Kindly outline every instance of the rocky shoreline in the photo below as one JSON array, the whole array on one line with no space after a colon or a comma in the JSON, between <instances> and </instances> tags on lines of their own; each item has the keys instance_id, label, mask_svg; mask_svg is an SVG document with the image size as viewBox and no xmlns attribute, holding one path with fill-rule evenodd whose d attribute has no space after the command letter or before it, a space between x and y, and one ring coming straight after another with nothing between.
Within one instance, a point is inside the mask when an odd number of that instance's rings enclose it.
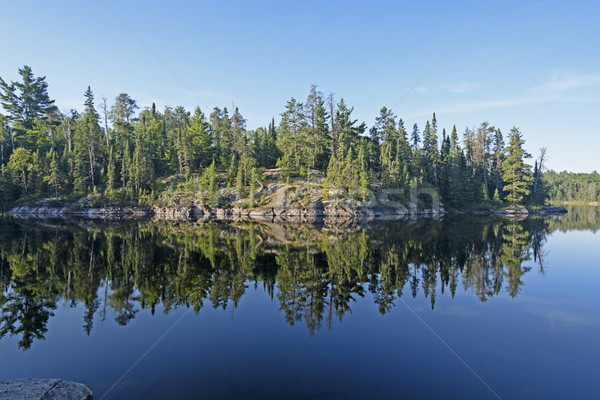
<instances>
[{"instance_id":1,"label":"rocky shoreline","mask_svg":"<svg viewBox=\"0 0 600 400\"><path fill-rule=\"evenodd\" d=\"M379 217L392 218L400 218L414 216L438 216L446 214L443 208L433 209L420 209L415 206L408 208L389 208L378 206L360 206L339 203L341 204L319 204L298 208L271 207L243 208L238 207L226 208L203 206L175 207L156 207L152 209L154 218L167 220L204 219L223 220L236 219L263 220L286 219L299 219L340 218L375 218Z\"/></svg>"},{"instance_id":2,"label":"rocky shoreline","mask_svg":"<svg viewBox=\"0 0 600 400\"><path fill-rule=\"evenodd\" d=\"M422 209L415 207L394 209L378 206L373 207L342 204L337 205L315 206L296 208L268 207L251 208L231 207L227 208L202 206L155 207L151 209L135 207L112 206L81 209L67 206L60 207L24 205L12 208L8 214L18 218L38 218L43 219L76 217L90 219L136 219L152 217L161 220L301 220L313 220L323 218L398 218L422 216L440 216L445 214L444 208L432 209Z\"/></svg>"},{"instance_id":3,"label":"rocky shoreline","mask_svg":"<svg viewBox=\"0 0 600 400\"><path fill-rule=\"evenodd\" d=\"M406 208L388 208L380 206L370 206L342 203L324 205L321 203L299 208L269 207L246 208L236 207L223 208L219 207L199 206L157 207L150 209L135 207L116 206L81 208L69 206L55 207L42 205L38 206L21 205L10 210L8 214L18 218L37 218L41 219L64 218L78 218L114 220L152 218L160 220L182 221L187 220L225 220L312 221L322 219L395 219L422 217L439 217L448 214L443 207L432 209L422 209L413 204ZM481 210L465 212L466 214L496 216L502 216L512 218L524 218L530 215L545 216L562 215L568 212L564 207L549 206L533 209L512 206L499 210Z\"/></svg>"},{"instance_id":4,"label":"rocky shoreline","mask_svg":"<svg viewBox=\"0 0 600 400\"><path fill-rule=\"evenodd\" d=\"M514 218L524 218L530 215L543 216L557 216L566 214L568 212L567 208L547 205L539 208L529 209L523 207L511 206L498 210L487 210L473 211L470 213L477 215L489 215L502 216Z\"/></svg>"},{"instance_id":5,"label":"rocky shoreline","mask_svg":"<svg viewBox=\"0 0 600 400\"><path fill-rule=\"evenodd\" d=\"M0 399L13 400L51 400L55 399L70 400L93 400L92 390L83 384L59 379L15 379L13 380L0 380Z\"/></svg>"}]
</instances>

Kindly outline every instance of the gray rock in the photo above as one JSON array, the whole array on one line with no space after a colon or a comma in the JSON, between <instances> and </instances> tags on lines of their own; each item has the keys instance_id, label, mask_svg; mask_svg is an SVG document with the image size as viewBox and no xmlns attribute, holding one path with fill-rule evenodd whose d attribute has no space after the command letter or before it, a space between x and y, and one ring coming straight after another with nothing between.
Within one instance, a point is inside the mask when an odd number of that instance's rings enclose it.
<instances>
[{"instance_id":1,"label":"gray rock","mask_svg":"<svg viewBox=\"0 0 600 400\"><path fill-rule=\"evenodd\" d=\"M534 214L543 216L558 215L562 215L567 213L568 211L567 209L563 207L544 206L532 212L534 213Z\"/></svg>"},{"instance_id":2,"label":"gray rock","mask_svg":"<svg viewBox=\"0 0 600 400\"><path fill-rule=\"evenodd\" d=\"M58 379L18 379L16 380L0 380L0 400L93 400L92 391L86 386L82 384Z\"/></svg>"}]
</instances>

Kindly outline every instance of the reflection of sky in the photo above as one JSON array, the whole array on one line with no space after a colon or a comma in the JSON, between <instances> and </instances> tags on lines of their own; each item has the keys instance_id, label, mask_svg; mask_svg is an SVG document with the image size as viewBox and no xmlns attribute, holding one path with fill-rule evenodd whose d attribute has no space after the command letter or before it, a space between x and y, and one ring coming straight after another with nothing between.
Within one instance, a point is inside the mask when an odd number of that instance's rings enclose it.
<instances>
[{"instance_id":1,"label":"reflection of sky","mask_svg":"<svg viewBox=\"0 0 600 400\"><path fill-rule=\"evenodd\" d=\"M545 262L545 274L531 273L527 276L522 293L528 295L533 295L542 297L561 298L598 298L598 282L600 282L600 242L597 235L588 231L571 231L567 233L555 232L549 236L544 248L546 253ZM532 266L532 272L539 270L536 266Z\"/></svg>"},{"instance_id":2,"label":"reflection of sky","mask_svg":"<svg viewBox=\"0 0 600 400\"><path fill-rule=\"evenodd\" d=\"M198 315L191 313L136 367L107 399L116 398L297 398L339 398L352 399L381 398L462 398L493 399L493 395L397 299L391 313L381 316L370 295L351 304L352 310L340 323L334 318L334 330L328 331L324 324L311 338L303 320L291 328L285 321L276 298L272 301L262 289L250 286L236 310L213 309L208 302ZM532 260L527 264L533 268L523 278L525 284L517 298L513 299L505 292L483 303L459 284L455 298L438 290L435 311L420 290L415 300L406 286L404 300L413 309L504 399L593 399L597 393L596 380L600 365L600 294L598 290L600 250L592 233L583 231L555 233L547 239L546 273L541 275ZM47 341L35 341L30 352L17 350L17 338L4 338L0 343L0 355L5 362L0 363L0 378L57 377L85 382L94 388L97 399L125 371L181 316L181 309L164 316L159 308L153 317L148 310L141 311L126 327L117 326L110 310L103 324L97 315L91 336L84 335L82 306L71 307L61 303L48 324Z\"/></svg>"}]
</instances>

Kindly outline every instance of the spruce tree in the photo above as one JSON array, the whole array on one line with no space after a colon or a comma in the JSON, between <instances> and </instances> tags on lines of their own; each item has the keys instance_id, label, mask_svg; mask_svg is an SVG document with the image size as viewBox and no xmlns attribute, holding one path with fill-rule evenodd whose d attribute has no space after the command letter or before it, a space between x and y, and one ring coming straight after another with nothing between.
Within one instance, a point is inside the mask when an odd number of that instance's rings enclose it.
<instances>
[{"instance_id":1,"label":"spruce tree","mask_svg":"<svg viewBox=\"0 0 600 400\"><path fill-rule=\"evenodd\" d=\"M212 139L209 125L206 120L204 115L199 107L195 107L194 114L190 117L189 122L188 134L190 142L191 151L193 155L192 165L194 169L199 169L203 167L208 166L212 159Z\"/></svg>"},{"instance_id":2,"label":"spruce tree","mask_svg":"<svg viewBox=\"0 0 600 400\"><path fill-rule=\"evenodd\" d=\"M45 182L52 188L52 192L54 195L55 199L58 199L58 192L62 187L62 178L60 168L56 156L56 155L53 151L50 156L51 160L49 168L48 173L44 178L44 182Z\"/></svg>"},{"instance_id":3,"label":"spruce tree","mask_svg":"<svg viewBox=\"0 0 600 400\"><path fill-rule=\"evenodd\" d=\"M505 158L502 164L504 188L506 195L506 200L515 206L522 202L523 198L530 193L529 185L534 181L531 175L531 167L524 162L524 158L529 158L532 156L523 149L524 142L521 132L514 126L509 135L509 144L506 149Z\"/></svg>"}]
</instances>

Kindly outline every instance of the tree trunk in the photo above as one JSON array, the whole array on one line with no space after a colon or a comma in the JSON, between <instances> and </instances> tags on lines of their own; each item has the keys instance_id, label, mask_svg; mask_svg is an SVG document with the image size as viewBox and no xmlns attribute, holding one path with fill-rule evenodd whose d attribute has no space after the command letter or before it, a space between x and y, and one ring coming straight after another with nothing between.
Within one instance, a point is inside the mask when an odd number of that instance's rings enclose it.
<instances>
[{"instance_id":1,"label":"tree trunk","mask_svg":"<svg viewBox=\"0 0 600 400\"><path fill-rule=\"evenodd\" d=\"M335 129L334 105L333 102L333 94L331 93L328 98L329 102L330 109L331 127L331 135L332 141L331 145L332 155L335 156L336 154L337 143L337 139Z\"/></svg>"},{"instance_id":2,"label":"tree trunk","mask_svg":"<svg viewBox=\"0 0 600 400\"><path fill-rule=\"evenodd\" d=\"M26 178L25 167L26 166L22 165L22 169L23 181L25 194L27 194L27 189Z\"/></svg>"},{"instance_id":3,"label":"tree trunk","mask_svg":"<svg viewBox=\"0 0 600 400\"><path fill-rule=\"evenodd\" d=\"M94 158L94 150L93 146L88 146L88 151L90 163L90 175L91 179L92 189L93 191L95 188L94 169L95 165Z\"/></svg>"},{"instance_id":4,"label":"tree trunk","mask_svg":"<svg viewBox=\"0 0 600 400\"><path fill-rule=\"evenodd\" d=\"M533 190L534 196L537 194L537 190L540 176L542 171L544 159L545 159L546 148L544 147L540 149L540 153L539 162L537 165L537 171L535 179L534 188Z\"/></svg>"},{"instance_id":5,"label":"tree trunk","mask_svg":"<svg viewBox=\"0 0 600 400\"><path fill-rule=\"evenodd\" d=\"M109 144L110 138L109 133L107 120L108 118L107 113L107 109L106 98L103 97L102 100L101 108L103 109L104 117L105 129L105 133L107 149L108 150L110 146Z\"/></svg>"},{"instance_id":6,"label":"tree trunk","mask_svg":"<svg viewBox=\"0 0 600 400\"><path fill-rule=\"evenodd\" d=\"M488 184L487 169L484 162L483 177L483 179L486 193L489 199L489 192L488 188L489 188Z\"/></svg>"}]
</instances>

